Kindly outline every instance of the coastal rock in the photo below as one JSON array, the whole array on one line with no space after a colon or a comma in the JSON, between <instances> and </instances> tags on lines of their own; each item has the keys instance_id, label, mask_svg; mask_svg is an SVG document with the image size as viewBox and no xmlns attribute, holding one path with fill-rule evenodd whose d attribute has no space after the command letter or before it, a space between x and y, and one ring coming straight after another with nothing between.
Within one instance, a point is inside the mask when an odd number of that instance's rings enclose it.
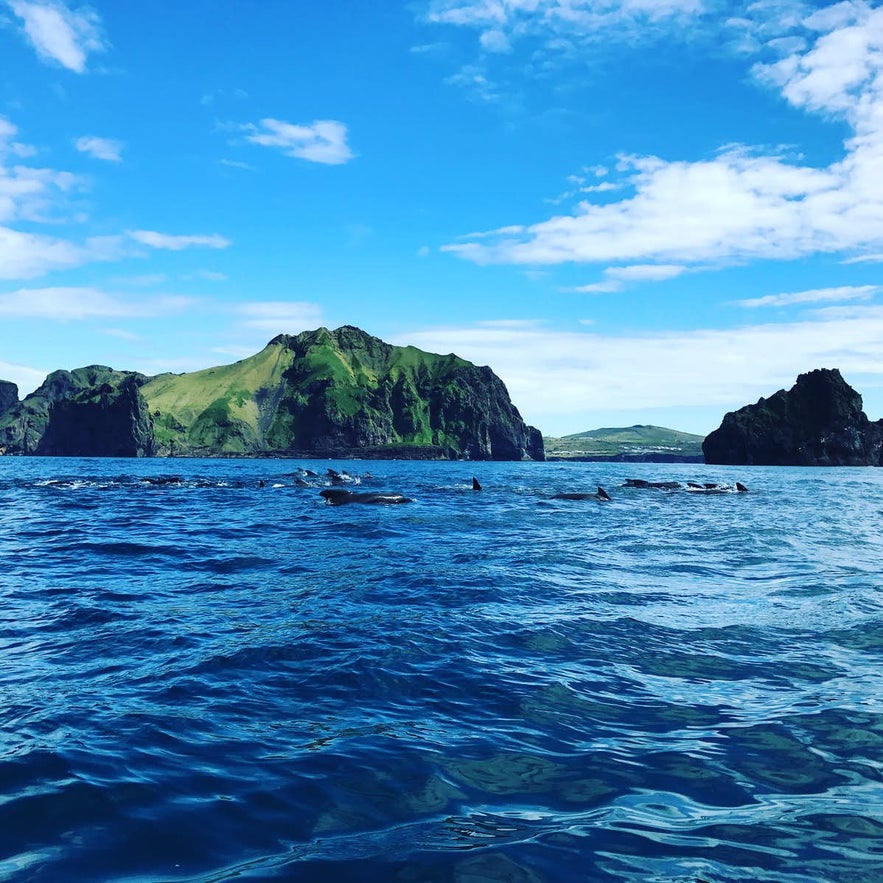
<instances>
[{"instance_id":1,"label":"coastal rock","mask_svg":"<svg viewBox=\"0 0 883 883\"><path fill-rule=\"evenodd\" d=\"M861 396L846 383L837 369L819 369L800 375L790 391L780 390L769 397L725 415L720 427L705 439L702 450L708 464L760 465L845 466L880 465L883 422L871 423L863 412Z\"/></svg>"},{"instance_id":2,"label":"coastal rock","mask_svg":"<svg viewBox=\"0 0 883 883\"><path fill-rule=\"evenodd\" d=\"M0 380L0 418L19 402L18 393L18 388L16 384L9 381Z\"/></svg>"},{"instance_id":3,"label":"coastal rock","mask_svg":"<svg viewBox=\"0 0 883 883\"><path fill-rule=\"evenodd\" d=\"M8 454L28 454L54 456L149 456L156 452L151 419L139 388L149 379L144 375L119 371L103 366L90 366L72 371L53 371L36 391L8 410L0 419L0 447Z\"/></svg>"}]
</instances>

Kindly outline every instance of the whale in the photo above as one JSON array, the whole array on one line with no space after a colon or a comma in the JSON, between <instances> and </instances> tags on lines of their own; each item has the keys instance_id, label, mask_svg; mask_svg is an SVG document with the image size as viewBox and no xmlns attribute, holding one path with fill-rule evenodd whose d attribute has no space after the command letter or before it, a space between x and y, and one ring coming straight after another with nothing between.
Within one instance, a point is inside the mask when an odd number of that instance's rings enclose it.
<instances>
[{"instance_id":1,"label":"whale","mask_svg":"<svg viewBox=\"0 0 883 883\"><path fill-rule=\"evenodd\" d=\"M473 476L472 481L472 489L476 491L482 490L482 487L477 478Z\"/></svg>"},{"instance_id":2,"label":"whale","mask_svg":"<svg viewBox=\"0 0 883 883\"><path fill-rule=\"evenodd\" d=\"M743 493L747 493L748 489L745 485L737 481L733 486L726 484L720 484L711 482L700 484L693 482L688 482L686 490L691 493L718 494Z\"/></svg>"},{"instance_id":3,"label":"whale","mask_svg":"<svg viewBox=\"0 0 883 883\"><path fill-rule=\"evenodd\" d=\"M595 499L601 501L610 501L611 499L609 495L603 487L598 486L596 493L582 492L568 492L553 494L551 499L576 500L580 500Z\"/></svg>"},{"instance_id":4,"label":"whale","mask_svg":"<svg viewBox=\"0 0 883 883\"><path fill-rule=\"evenodd\" d=\"M410 498L398 493L364 492L354 492L339 488L320 490L320 494L329 505L341 505L353 503L372 504L398 504L412 502Z\"/></svg>"},{"instance_id":5,"label":"whale","mask_svg":"<svg viewBox=\"0 0 883 883\"><path fill-rule=\"evenodd\" d=\"M644 489L649 488L665 490L676 490L681 488L681 484L676 481L649 481L644 479L628 478L624 482L623 487L640 488Z\"/></svg>"}]
</instances>

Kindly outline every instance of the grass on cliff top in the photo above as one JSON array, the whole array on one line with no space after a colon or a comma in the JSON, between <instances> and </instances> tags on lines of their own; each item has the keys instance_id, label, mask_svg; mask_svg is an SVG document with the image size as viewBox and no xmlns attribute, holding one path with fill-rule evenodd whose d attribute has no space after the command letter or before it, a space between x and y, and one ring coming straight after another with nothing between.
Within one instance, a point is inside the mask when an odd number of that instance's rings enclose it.
<instances>
[{"instance_id":1,"label":"grass on cliff top","mask_svg":"<svg viewBox=\"0 0 883 883\"><path fill-rule=\"evenodd\" d=\"M701 456L703 436L651 425L635 425L630 427L616 428L603 428L561 437L544 437L546 456L603 456L655 454L671 454L681 456Z\"/></svg>"},{"instance_id":2,"label":"grass on cliff top","mask_svg":"<svg viewBox=\"0 0 883 883\"><path fill-rule=\"evenodd\" d=\"M189 425L201 414L220 400L226 401L232 415L256 427L257 411L253 403L254 395L262 388L276 388L281 382L283 373L291 364L294 354L279 345L266 348L253 356L235 363L183 374L163 374L153 379L141 388L151 413L159 412L172 415L184 425Z\"/></svg>"}]
</instances>

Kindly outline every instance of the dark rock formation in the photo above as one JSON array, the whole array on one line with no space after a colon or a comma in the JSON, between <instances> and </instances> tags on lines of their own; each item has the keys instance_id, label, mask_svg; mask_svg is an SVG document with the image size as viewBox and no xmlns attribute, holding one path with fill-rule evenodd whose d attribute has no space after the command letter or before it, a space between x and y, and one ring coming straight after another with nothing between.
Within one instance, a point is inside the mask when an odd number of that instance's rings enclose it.
<instances>
[{"instance_id":1,"label":"dark rock formation","mask_svg":"<svg viewBox=\"0 0 883 883\"><path fill-rule=\"evenodd\" d=\"M73 371L56 371L49 375L40 388L7 411L0 420L0 447L8 454L26 454L58 456L150 456L156 452L152 423L145 401L138 388L148 381L146 376L132 372L121 372L102 366L91 366Z\"/></svg>"},{"instance_id":2,"label":"dark rock formation","mask_svg":"<svg viewBox=\"0 0 883 883\"><path fill-rule=\"evenodd\" d=\"M18 388L16 384L9 381L0 380L0 418L7 412L18 403Z\"/></svg>"},{"instance_id":3,"label":"dark rock formation","mask_svg":"<svg viewBox=\"0 0 883 883\"><path fill-rule=\"evenodd\" d=\"M871 423L863 412L861 396L844 381L837 369L819 369L799 376L790 391L780 390L772 396L725 415L720 427L705 439L702 450L708 464L762 465L849 466L880 465L883 436L883 422Z\"/></svg>"}]
</instances>

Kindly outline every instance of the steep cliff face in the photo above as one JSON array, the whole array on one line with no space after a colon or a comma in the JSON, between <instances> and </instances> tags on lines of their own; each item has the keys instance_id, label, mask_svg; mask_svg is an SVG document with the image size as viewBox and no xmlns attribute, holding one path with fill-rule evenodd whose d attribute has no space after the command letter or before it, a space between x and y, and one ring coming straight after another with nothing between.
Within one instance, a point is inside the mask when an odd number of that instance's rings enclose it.
<instances>
[{"instance_id":1,"label":"steep cliff face","mask_svg":"<svg viewBox=\"0 0 883 883\"><path fill-rule=\"evenodd\" d=\"M720 427L708 436L703 443L703 452L707 463L741 465L880 465L883 424L870 422L862 410L862 397L848 385L836 369L819 369L799 376L790 391L780 390L772 396L725 415Z\"/></svg>"},{"instance_id":2,"label":"steep cliff face","mask_svg":"<svg viewBox=\"0 0 883 883\"><path fill-rule=\"evenodd\" d=\"M323 328L294 336L280 335L258 354L237 363L182 375L165 374L154 378L98 366L52 373L37 391L0 417L0 446L6 453L139 456L146 455L283 455L437 457L503 460L544 457L540 431L525 425L498 376L453 355L437 356L411 347L394 347L354 327L346 326L332 331Z\"/></svg>"},{"instance_id":3,"label":"steep cliff face","mask_svg":"<svg viewBox=\"0 0 883 883\"><path fill-rule=\"evenodd\" d=\"M146 376L131 372L121 372L102 366L91 366L73 371L56 371L49 375L40 388L0 416L0 445L7 454L29 454L55 456L151 456L156 452L152 424L139 388L148 380Z\"/></svg>"},{"instance_id":4,"label":"steep cliff face","mask_svg":"<svg viewBox=\"0 0 883 883\"><path fill-rule=\"evenodd\" d=\"M0 418L18 403L18 388L16 384L5 380L0 380Z\"/></svg>"},{"instance_id":5,"label":"steep cliff face","mask_svg":"<svg viewBox=\"0 0 883 883\"><path fill-rule=\"evenodd\" d=\"M394 347L351 326L331 331L321 329L294 337L280 336L269 345L284 349L291 365L284 373L282 388L267 429L266 442L271 449L293 448L313 452L382 448L393 445L436 448L442 456L488 459L542 458L542 441L524 425L503 384L489 368L480 368L453 355L437 356L409 347Z\"/></svg>"}]
</instances>

